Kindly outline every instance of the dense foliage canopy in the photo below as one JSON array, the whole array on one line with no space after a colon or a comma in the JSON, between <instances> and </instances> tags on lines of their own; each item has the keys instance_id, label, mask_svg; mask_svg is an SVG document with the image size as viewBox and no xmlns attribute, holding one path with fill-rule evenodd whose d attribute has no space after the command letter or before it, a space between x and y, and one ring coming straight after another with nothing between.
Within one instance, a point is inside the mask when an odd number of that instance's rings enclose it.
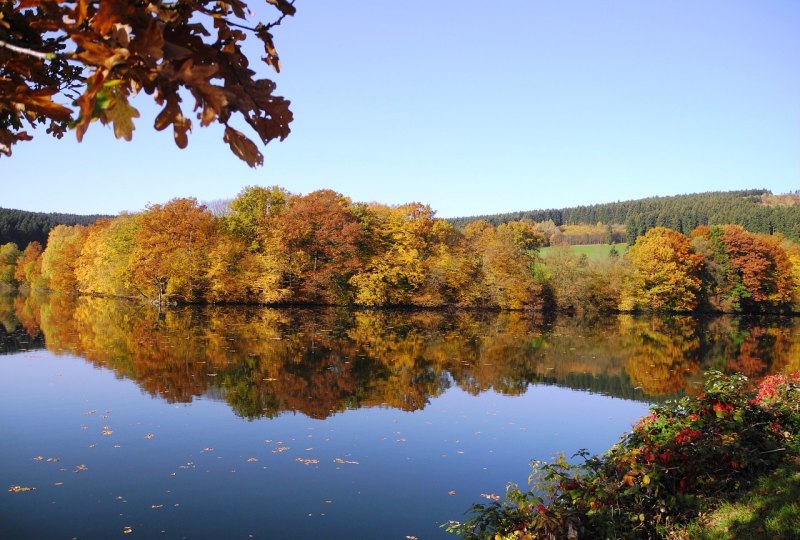
<instances>
[{"instance_id":1,"label":"dense foliage canopy","mask_svg":"<svg viewBox=\"0 0 800 540\"><path fill-rule=\"evenodd\" d=\"M396 206L357 203L329 189L296 196L281 188L246 187L218 216L194 199L179 199L149 207L139 214L126 214L87 225L58 225L51 230L45 251L38 243L4 248L4 281L27 286L96 295L136 297L160 303L226 302L271 304L290 303L378 306L455 306L499 309L632 311L795 311L800 285L800 246L780 236L754 233L734 225L699 227L690 237L662 226L649 230L623 255L607 246L605 255L591 260L566 246L550 247L544 256L539 250L547 240L547 227L528 221L511 221L495 226L484 221L473 221L460 230L438 217L430 207L417 202Z\"/></svg>"},{"instance_id":2,"label":"dense foliage canopy","mask_svg":"<svg viewBox=\"0 0 800 540\"><path fill-rule=\"evenodd\" d=\"M44 124L48 133L60 138L68 128L74 128L80 141L92 121L113 125L115 136L130 141L139 112L129 101L143 89L161 108L153 126L160 131L172 125L175 144L184 149L193 125L180 103L190 94L194 99L194 111L201 127L217 123L225 126L223 139L236 156L254 167L263 163L263 156L250 138L233 126L240 121L248 125L262 143L287 137L292 119L288 101L274 94L275 84L269 79L257 77L241 44L249 33L261 41L265 55L262 60L277 71L281 67L270 30L295 11L290 0L265 0L278 11L274 22L251 22L253 15L245 1L182 0L177 2L114 0L18 0L0 2L0 154L11 155L13 144L33 138L27 129Z\"/></svg>"}]
</instances>

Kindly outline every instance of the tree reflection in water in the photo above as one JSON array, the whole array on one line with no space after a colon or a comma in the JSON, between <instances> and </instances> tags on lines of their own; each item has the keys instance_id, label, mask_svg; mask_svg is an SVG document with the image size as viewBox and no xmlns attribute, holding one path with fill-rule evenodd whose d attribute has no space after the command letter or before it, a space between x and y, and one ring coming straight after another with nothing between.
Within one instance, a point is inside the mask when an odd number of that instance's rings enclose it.
<instances>
[{"instance_id":1,"label":"tree reflection in water","mask_svg":"<svg viewBox=\"0 0 800 540\"><path fill-rule=\"evenodd\" d=\"M0 298L1 352L12 352L43 345L56 354L69 353L135 381L145 392L170 402L187 402L202 394L225 400L237 414L247 418L272 417L291 410L318 419L354 407L390 407L409 411L418 410L454 384L473 395L490 390L510 395L524 393L531 383L556 384L620 397L651 401L693 391L706 368L739 371L751 377L800 368L800 322L790 318L754 319L719 317L706 320L685 316L665 317L615 315L593 318L549 317L539 313L514 312L357 310L232 307L185 307L162 311L139 304L106 299L37 295Z\"/></svg>"}]
</instances>

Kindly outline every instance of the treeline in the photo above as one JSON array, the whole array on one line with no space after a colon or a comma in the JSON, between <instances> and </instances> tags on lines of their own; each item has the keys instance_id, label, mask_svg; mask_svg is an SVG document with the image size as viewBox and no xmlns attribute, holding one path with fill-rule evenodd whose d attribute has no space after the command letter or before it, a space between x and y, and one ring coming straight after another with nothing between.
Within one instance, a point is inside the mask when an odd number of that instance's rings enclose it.
<instances>
[{"instance_id":1,"label":"treeline","mask_svg":"<svg viewBox=\"0 0 800 540\"><path fill-rule=\"evenodd\" d=\"M144 392L171 402L188 402L203 394L225 399L237 414L253 419L293 410L320 419L348 408L380 406L412 411L424 408L432 399L454 385L474 395L490 390L508 395L524 394L532 383L554 384L623 398L652 401L697 391L704 370L711 368L756 377L800 369L800 319L786 317L776 321L753 317L634 316L626 315L597 317L594 321L573 317L551 317L540 313L426 310L280 309L218 306L210 307L184 306L160 313L137 304L100 298L34 294L0 298L0 354L44 346L54 353L75 355L137 383Z\"/></svg>"},{"instance_id":2,"label":"treeline","mask_svg":"<svg viewBox=\"0 0 800 540\"><path fill-rule=\"evenodd\" d=\"M32 242L37 242L44 246L46 245L48 236L51 229L60 224L67 225L87 225L93 223L100 218L109 216L95 215L82 215L55 213L41 213L12 209L0 208L0 245L12 242L19 246L25 246Z\"/></svg>"},{"instance_id":3,"label":"treeline","mask_svg":"<svg viewBox=\"0 0 800 540\"><path fill-rule=\"evenodd\" d=\"M735 225L698 227L690 237L665 228L653 228L637 241L625 257L613 256L597 261L575 255L568 247L552 248L545 259L538 256L538 248L547 242L541 224L517 220L495 226L483 221L473 221L460 230L436 216L427 204L413 203L394 207L356 203L336 192L323 190L300 196L278 188L249 187L230 203L229 210L217 216L193 199L177 199L136 214L103 219L92 225L57 226L51 231L45 251L34 241L21 252L13 243L0 247L0 282L94 295L137 297L155 302L198 303L319 304L378 306L449 306L512 309L714 311L792 311L800 281L800 246L780 236L753 233Z\"/></svg>"},{"instance_id":4,"label":"treeline","mask_svg":"<svg viewBox=\"0 0 800 540\"><path fill-rule=\"evenodd\" d=\"M481 220L496 225L510 221L527 220L537 222L552 221L556 226L600 223L625 225L627 232L627 241L631 244L650 229L657 227L669 228L685 234L702 225L737 224L750 231L766 234L779 233L795 240L800 240L800 205L796 194L774 196L769 190L744 190L727 192L712 192L665 197L654 197L637 200L558 209L539 210L480 216L455 218L448 220L459 229L472 221Z\"/></svg>"}]
</instances>

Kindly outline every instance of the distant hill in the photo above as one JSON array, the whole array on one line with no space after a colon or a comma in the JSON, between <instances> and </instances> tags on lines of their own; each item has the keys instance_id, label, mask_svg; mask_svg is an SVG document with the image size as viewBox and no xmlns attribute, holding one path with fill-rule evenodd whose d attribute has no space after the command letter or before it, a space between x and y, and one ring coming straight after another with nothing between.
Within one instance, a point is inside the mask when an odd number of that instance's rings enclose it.
<instances>
[{"instance_id":1,"label":"distant hill","mask_svg":"<svg viewBox=\"0 0 800 540\"><path fill-rule=\"evenodd\" d=\"M31 212L22 210L0 208L0 245L10 242L15 242L20 249L24 249L30 241L38 241L45 247L50 229L61 223L65 225L89 224L93 223L99 218L111 216L97 215L85 215Z\"/></svg>"},{"instance_id":2,"label":"distant hill","mask_svg":"<svg viewBox=\"0 0 800 540\"><path fill-rule=\"evenodd\" d=\"M686 234L699 225L738 224L750 231L769 234L778 233L800 241L800 198L797 193L785 195L774 195L767 189L721 192L711 192L634 200L568 208L525 211L501 214L453 218L447 221L458 227L479 219L495 224L524 219L540 222L551 220L557 225L594 224L601 222L607 224L625 224L627 231L627 238L630 243L654 227L661 226L673 229Z\"/></svg>"}]
</instances>

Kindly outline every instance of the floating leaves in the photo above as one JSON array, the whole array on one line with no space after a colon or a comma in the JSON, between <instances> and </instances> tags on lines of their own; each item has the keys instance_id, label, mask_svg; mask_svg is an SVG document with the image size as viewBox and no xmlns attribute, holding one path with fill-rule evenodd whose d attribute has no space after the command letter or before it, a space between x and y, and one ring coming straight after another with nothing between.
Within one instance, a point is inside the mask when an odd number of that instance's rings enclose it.
<instances>
[{"instance_id":1,"label":"floating leaves","mask_svg":"<svg viewBox=\"0 0 800 540\"><path fill-rule=\"evenodd\" d=\"M80 464L75 468L73 472L78 473L88 470L88 467L82 464Z\"/></svg>"},{"instance_id":2,"label":"floating leaves","mask_svg":"<svg viewBox=\"0 0 800 540\"><path fill-rule=\"evenodd\" d=\"M113 434L113 430L108 426L103 426L101 433L104 436L109 436Z\"/></svg>"},{"instance_id":3,"label":"floating leaves","mask_svg":"<svg viewBox=\"0 0 800 540\"><path fill-rule=\"evenodd\" d=\"M154 434L152 433L148 433L143 437L148 440L149 440L154 438Z\"/></svg>"},{"instance_id":4,"label":"floating leaves","mask_svg":"<svg viewBox=\"0 0 800 540\"><path fill-rule=\"evenodd\" d=\"M280 446L271 451L273 452L271 453L281 453L289 450L291 448L284 446Z\"/></svg>"},{"instance_id":5,"label":"floating leaves","mask_svg":"<svg viewBox=\"0 0 800 540\"><path fill-rule=\"evenodd\" d=\"M308 458L302 458L298 457L295 461L302 463L305 465L318 464L319 460L318 459Z\"/></svg>"},{"instance_id":6,"label":"floating leaves","mask_svg":"<svg viewBox=\"0 0 800 540\"><path fill-rule=\"evenodd\" d=\"M479 495L483 498L494 501L498 501L500 498L500 496L496 494L492 493L482 493Z\"/></svg>"},{"instance_id":7,"label":"floating leaves","mask_svg":"<svg viewBox=\"0 0 800 540\"><path fill-rule=\"evenodd\" d=\"M131 534L133 531L132 527L130 526L125 526L122 531L123 534Z\"/></svg>"},{"instance_id":8,"label":"floating leaves","mask_svg":"<svg viewBox=\"0 0 800 540\"><path fill-rule=\"evenodd\" d=\"M258 460L258 459L254 457L251 457L247 459L247 462L257 462Z\"/></svg>"},{"instance_id":9,"label":"floating leaves","mask_svg":"<svg viewBox=\"0 0 800 540\"><path fill-rule=\"evenodd\" d=\"M13 485L7 490L12 493L16 493L32 491L36 490L36 488L34 487L28 487L17 485Z\"/></svg>"},{"instance_id":10,"label":"floating leaves","mask_svg":"<svg viewBox=\"0 0 800 540\"><path fill-rule=\"evenodd\" d=\"M359 461L351 461L340 458L336 458L335 457L334 462L338 464L344 464L359 465Z\"/></svg>"}]
</instances>

